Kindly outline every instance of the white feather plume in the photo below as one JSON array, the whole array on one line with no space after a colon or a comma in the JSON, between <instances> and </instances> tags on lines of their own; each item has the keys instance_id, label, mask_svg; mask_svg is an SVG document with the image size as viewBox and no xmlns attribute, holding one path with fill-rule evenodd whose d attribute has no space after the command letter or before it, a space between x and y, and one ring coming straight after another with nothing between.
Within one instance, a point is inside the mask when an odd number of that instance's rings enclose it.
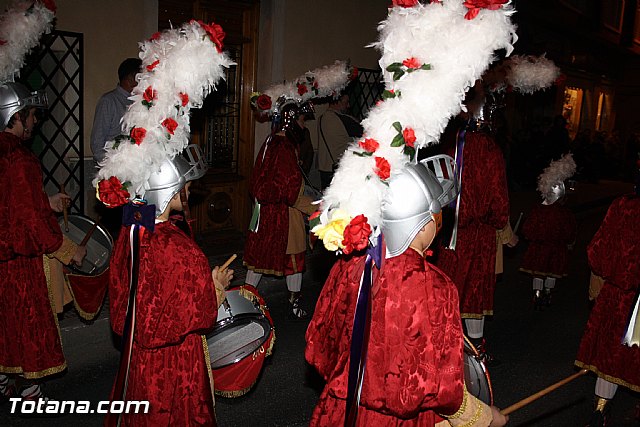
<instances>
[{"instance_id":1,"label":"white feather plume","mask_svg":"<svg viewBox=\"0 0 640 427\"><path fill-rule=\"evenodd\" d=\"M538 178L537 190L545 199L551 196L553 186L563 182L574 175L576 171L576 164L571 153L563 155L559 160L552 161L548 167L544 169L543 173Z\"/></svg>"},{"instance_id":2,"label":"white feather plume","mask_svg":"<svg viewBox=\"0 0 640 427\"><path fill-rule=\"evenodd\" d=\"M363 150L355 140L342 158L331 185L324 193L321 224L331 222L331 209L338 208L347 212L351 218L363 213L372 227L381 225L381 207L388 185L376 175L376 157L384 158L389 164L391 177L400 172L411 159L403 151L405 145L394 147L390 144L399 133L393 124L397 122L403 129L412 128L416 136L415 149L436 143L449 120L461 111L465 92L483 73L494 59L494 50L505 49L509 55L516 39L515 28L509 18L515 11L508 3L498 10L481 10L475 19L465 20L466 9L461 0L444 0L440 3L418 4L413 7L395 7L389 10L388 18L379 25L380 39L374 45L383 52L379 64L383 70L386 89L395 95L374 107L362 123L364 128L364 138L376 139L380 147L370 156L362 156ZM399 67L405 72L394 81L394 70L399 69L397 64L414 57L418 64L429 64L424 68L409 71L406 67Z\"/></svg>"},{"instance_id":3,"label":"white feather plume","mask_svg":"<svg viewBox=\"0 0 640 427\"><path fill-rule=\"evenodd\" d=\"M31 50L39 44L39 40L42 34L50 32L55 13L48 9L40 2L28 1L14 1L0 18L0 82L13 81L23 66L25 57Z\"/></svg>"},{"instance_id":4,"label":"white feather plume","mask_svg":"<svg viewBox=\"0 0 640 427\"><path fill-rule=\"evenodd\" d=\"M130 98L132 102L122 119L123 136L106 143L106 158L101 164L94 186L101 180L116 176L122 183L129 182L128 188L131 198L144 195L144 186L153 172L157 170L167 157L172 158L184 150L190 141L189 110L193 107L198 108L219 80L225 76L225 69L235 64L226 54L219 52L203 27L197 21L191 21L176 29L166 30L155 37L139 44L143 71L136 76L138 83ZM130 137L134 128L146 129L146 135L136 144ZM177 125L172 135L163 122L173 119ZM188 95L188 102L184 103L184 95Z\"/></svg>"},{"instance_id":5,"label":"white feather plume","mask_svg":"<svg viewBox=\"0 0 640 427\"><path fill-rule=\"evenodd\" d=\"M560 70L553 61L544 56L522 55L515 55L504 61L490 71L486 77L485 82L491 91L501 92L510 87L515 91L527 94L531 94L539 90L543 90L551 86L556 80L560 74Z\"/></svg>"}]
</instances>

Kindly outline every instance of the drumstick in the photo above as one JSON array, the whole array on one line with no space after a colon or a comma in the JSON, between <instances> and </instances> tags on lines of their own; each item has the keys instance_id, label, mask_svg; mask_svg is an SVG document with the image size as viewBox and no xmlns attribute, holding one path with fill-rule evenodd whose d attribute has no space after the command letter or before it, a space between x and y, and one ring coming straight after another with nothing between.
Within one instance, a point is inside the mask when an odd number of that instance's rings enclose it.
<instances>
[{"instance_id":1,"label":"drumstick","mask_svg":"<svg viewBox=\"0 0 640 427\"><path fill-rule=\"evenodd\" d=\"M521 220L523 216L523 212L520 212L520 214L517 221L515 226L513 230L513 234L516 234L520 225Z\"/></svg>"},{"instance_id":2,"label":"drumstick","mask_svg":"<svg viewBox=\"0 0 640 427\"><path fill-rule=\"evenodd\" d=\"M64 220L65 232L69 232L68 219L68 210L66 200L63 200L63 216ZM62 194L66 194L64 186L64 184L60 184L60 193Z\"/></svg>"},{"instance_id":3,"label":"drumstick","mask_svg":"<svg viewBox=\"0 0 640 427\"><path fill-rule=\"evenodd\" d=\"M227 269L232 262L238 257L236 256L238 255L234 254L219 268L220 273Z\"/></svg>"},{"instance_id":4,"label":"drumstick","mask_svg":"<svg viewBox=\"0 0 640 427\"><path fill-rule=\"evenodd\" d=\"M88 231L83 239L79 244L79 246L84 246L87 244L91 237L93 233L97 228L98 226L97 222L92 225L92 226Z\"/></svg>"},{"instance_id":5,"label":"drumstick","mask_svg":"<svg viewBox=\"0 0 640 427\"><path fill-rule=\"evenodd\" d=\"M559 381L536 393L506 408L500 411L502 415L507 415L527 405L553 391L562 386L587 373L588 371L587 369L583 369L578 372L564 379Z\"/></svg>"}]
</instances>

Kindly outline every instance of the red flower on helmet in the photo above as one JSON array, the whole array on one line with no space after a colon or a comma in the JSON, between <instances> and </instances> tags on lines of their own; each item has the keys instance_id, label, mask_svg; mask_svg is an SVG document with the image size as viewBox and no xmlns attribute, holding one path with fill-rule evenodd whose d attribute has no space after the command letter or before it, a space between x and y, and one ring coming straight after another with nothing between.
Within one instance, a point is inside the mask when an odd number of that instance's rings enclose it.
<instances>
[{"instance_id":1,"label":"red flower on helmet","mask_svg":"<svg viewBox=\"0 0 640 427\"><path fill-rule=\"evenodd\" d=\"M416 69L420 68L422 64L414 57L412 57L404 60L402 63L404 66L410 69Z\"/></svg>"},{"instance_id":2,"label":"red flower on helmet","mask_svg":"<svg viewBox=\"0 0 640 427\"><path fill-rule=\"evenodd\" d=\"M466 0L463 5L469 9L466 15L465 14L465 19L470 20L475 18L479 13L480 9L484 9L495 10L499 9L509 0Z\"/></svg>"},{"instance_id":3,"label":"red flower on helmet","mask_svg":"<svg viewBox=\"0 0 640 427\"><path fill-rule=\"evenodd\" d=\"M178 126L178 124L176 120L172 118L166 118L162 123L162 125L166 128L168 132L172 135L174 134L175 130Z\"/></svg>"},{"instance_id":4,"label":"red flower on helmet","mask_svg":"<svg viewBox=\"0 0 640 427\"><path fill-rule=\"evenodd\" d=\"M416 140L415 131L411 128L404 128L402 134L406 145L407 145L413 148Z\"/></svg>"},{"instance_id":5,"label":"red flower on helmet","mask_svg":"<svg viewBox=\"0 0 640 427\"><path fill-rule=\"evenodd\" d=\"M146 66L146 68L148 71L152 71L159 63L161 61L157 60L151 64Z\"/></svg>"},{"instance_id":6,"label":"red flower on helmet","mask_svg":"<svg viewBox=\"0 0 640 427\"><path fill-rule=\"evenodd\" d=\"M103 179L98 184L98 196L100 201L108 207L116 207L127 203L130 195L125 186L121 183L117 177L113 176L107 180Z\"/></svg>"},{"instance_id":7,"label":"red flower on helmet","mask_svg":"<svg viewBox=\"0 0 640 427\"><path fill-rule=\"evenodd\" d=\"M143 99L149 103L152 103L153 100L157 99L157 91L152 88L152 86L148 86L145 90L143 94Z\"/></svg>"},{"instance_id":8,"label":"red flower on helmet","mask_svg":"<svg viewBox=\"0 0 640 427\"><path fill-rule=\"evenodd\" d=\"M307 86L303 83L297 83L297 90L299 95L301 96L308 92L308 90Z\"/></svg>"},{"instance_id":9,"label":"red flower on helmet","mask_svg":"<svg viewBox=\"0 0 640 427\"><path fill-rule=\"evenodd\" d=\"M256 102L257 107L261 110L270 110L272 106L272 102L271 97L265 94L262 94L257 97Z\"/></svg>"},{"instance_id":10,"label":"red flower on helmet","mask_svg":"<svg viewBox=\"0 0 640 427\"><path fill-rule=\"evenodd\" d=\"M207 33L210 39L215 45L219 53L222 52L223 46L223 41L226 35L221 26L212 22L211 24L206 24L202 21L197 21L200 25Z\"/></svg>"},{"instance_id":11,"label":"red flower on helmet","mask_svg":"<svg viewBox=\"0 0 640 427\"><path fill-rule=\"evenodd\" d=\"M160 32L156 32L153 34L152 35L149 40L152 41L156 40L160 38L161 34Z\"/></svg>"},{"instance_id":12,"label":"red flower on helmet","mask_svg":"<svg viewBox=\"0 0 640 427\"><path fill-rule=\"evenodd\" d=\"M388 161L384 158L380 157L375 157L376 167L375 171L381 180L385 180L389 178L390 176L390 165Z\"/></svg>"},{"instance_id":13,"label":"red flower on helmet","mask_svg":"<svg viewBox=\"0 0 640 427\"><path fill-rule=\"evenodd\" d=\"M412 7L416 6L419 2L418 0L392 0L392 5L395 7L406 7L404 8Z\"/></svg>"},{"instance_id":14,"label":"red flower on helmet","mask_svg":"<svg viewBox=\"0 0 640 427\"><path fill-rule=\"evenodd\" d=\"M41 3L48 9L55 14L57 10L57 8L56 4L54 0L41 0Z\"/></svg>"},{"instance_id":15,"label":"red flower on helmet","mask_svg":"<svg viewBox=\"0 0 640 427\"><path fill-rule=\"evenodd\" d=\"M370 138L365 138L365 140L363 141L359 141L358 145L366 151L372 153L376 151L379 147L379 143L374 139Z\"/></svg>"},{"instance_id":16,"label":"red flower on helmet","mask_svg":"<svg viewBox=\"0 0 640 427\"><path fill-rule=\"evenodd\" d=\"M131 139L135 142L136 145L140 145L144 139L146 135L146 129L138 127L133 127L131 130L130 135Z\"/></svg>"},{"instance_id":17,"label":"red flower on helmet","mask_svg":"<svg viewBox=\"0 0 640 427\"><path fill-rule=\"evenodd\" d=\"M365 216L361 214L352 219L350 223L345 228L343 234L344 238L342 242L344 246L343 251L347 255L354 251L359 251L365 249L368 245L368 238L371 233L371 228Z\"/></svg>"},{"instance_id":18,"label":"red flower on helmet","mask_svg":"<svg viewBox=\"0 0 640 427\"><path fill-rule=\"evenodd\" d=\"M181 92L179 94L181 100L181 104L183 108L184 107L188 104L189 100L189 95Z\"/></svg>"}]
</instances>

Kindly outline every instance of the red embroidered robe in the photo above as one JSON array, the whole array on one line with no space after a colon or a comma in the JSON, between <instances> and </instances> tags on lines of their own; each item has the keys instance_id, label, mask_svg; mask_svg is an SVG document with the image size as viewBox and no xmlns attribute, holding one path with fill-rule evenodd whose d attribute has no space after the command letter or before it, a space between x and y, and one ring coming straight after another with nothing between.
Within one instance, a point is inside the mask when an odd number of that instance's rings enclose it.
<instances>
[{"instance_id":1,"label":"red embroidered robe","mask_svg":"<svg viewBox=\"0 0 640 427\"><path fill-rule=\"evenodd\" d=\"M154 233L145 232L141 242L136 325L126 400L146 400L150 402L150 412L146 414L130 414L123 417L123 425L147 426L188 425L215 425L213 402L208 365L205 359L205 343L202 335L214 326L217 316L217 303L215 289L207 259L195 242L175 226L168 222L156 224ZM110 266L111 274L109 292L112 329L120 336L123 332L129 294L129 273L130 263L129 228L123 228L116 243Z\"/></svg>"},{"instance_id":2,"label":"red embroidered robe","mask_svg":"<svg viewBox=\"0 0 640 427\"><path fill-rule=\"evenodd\" d=\"M575 241L577 229L575 215L567 208L557 203L550 205L539 204L534 207L523 225L522 232L524 237L530 242L524 255L520 270L532 274L553 277L563 277L567 275L569 262L569 252L568 245Z\"/></svg>"},{"instance_id":3,"label":"red embroidered robe","mask_svg":"<svg viewBox=\"0 0 640 427\"><path fill-rule=\"evenodd\" d=\"M0 373L19 373L30 379L39 378L63 371L66 367L56 318L53 312L43 266L43 254L55 252L62 244L63 236L42 184L42 174L39 160L23 143L19 138L7 132L0 132L0 314Z\"/></svg>"},{"instance_id":4,"label":"red embroidered robe","mask_svg":"<svg viewBox=\"0 0 640 427\"><path fill-rule=\"evenodd\" d=\"M358 417L358 426L395 426L404 421L406 426L433 426L439 418L435 413L454 414L460 406L463 398L463 340L456 287L444 274L425 260L415 251L410 249L399 256L386 260L381 274L374 267L374 278L371 321L368 355ZM340 259L333 267L317 303L314 315L306 334L307 345L305 353L307 361L317 369L327 382L312 416L311 426L336 426L344 423L348 377L349 355L354 315L360 281L364 268L364 257L354 257L348 260Z\"/></svg>"},{"instance_id":5,"label":"red embroidered robe","mask_svg":"<svg viewBox=\"0 0 640 427\"><path fill-rule=\"evenodd\" d=\"M604 220L587 249L588 259L593 273L603 278L605 282L591 312L576 358L576 365L589 369L605 379L640 393L640 348L636 346L630 347L621 344L635 300L640 288L640 197L633 194L616 199L609 209Z\"/></svg>"},{"instance_id":6,"label":"red embroidered robe","mask_svg":"<svg viewBox=\"0 0 640 427\"><path fill-rule=\"evenodd\" d=\"M302 177L298 165L295 147L292 141L285 136L276 134L262 145L257 157L250 181L250 195L260 203L260 220L257 232L249 232L245 246L244 257L244 264L250 269L258 273L281 275L297 271L290 271L291 255L286 255L289 231L289 207L294 206L299 194L302 184ZM305 261L303 256L295 258L298 263ZM298 266L294 270L301 271L302 267Z\"/></svg>"},{"instance_id":7,"label":"red embroidered robe","mask_svg":"<svg viewBox=\"0 0 640 427\"><path fill-rule=\"evenodd\" d=\"M505 227L509 219L509 200L504 161L501 151L492 138L487 133L467 131L465 137L459 211L457 242L455 250L440 248L435 264L445 272L457 286L461 305L460 309L462 318L480 318L484 315L492 315L495 286L496 246L496 231Z\"/></svg>"}]
</instances>

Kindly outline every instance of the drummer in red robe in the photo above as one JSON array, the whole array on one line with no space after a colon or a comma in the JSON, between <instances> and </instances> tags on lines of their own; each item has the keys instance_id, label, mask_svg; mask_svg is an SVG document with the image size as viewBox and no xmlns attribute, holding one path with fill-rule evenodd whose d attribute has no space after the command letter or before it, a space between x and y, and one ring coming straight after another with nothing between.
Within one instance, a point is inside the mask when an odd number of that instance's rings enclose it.
<instances>
[{"instance_id":1,"label":"drummer in red robe","mask_svg":"<svg viewBox=\"0 0 640 427\"><path fill-rule=\"evenodd\" d=\"M370 327L364 377L355 426L435 425L502 426L508 420L494 407L490 407L467 392L464 384L463 339L456 287L445 274L425 259L441 222L441 207L455 197L456 191L443 193L446 179L438 179L423 163L409 166L390 181L382 212L382 232L386 245L386 259L379 268L373 268ZM348 412L348 389L353 335L357 335L354 329L354 319L365 268L365 254L356 253L352 256L341 258L333 267L320 295L313 318L307 330L306 359L327 381L311 420L311 426L332 426L343 425Z\"/></svg>"},{"instance_id":2,"label":"drummer in red robe","mask_svg":"<svg viewBox=\"0 0 640 427\"><path fill-rule=\"evenodd\" d=\"M576 165L570 153L560 159L552 162L538 178L538 190L543 198L543 202L535 206L523 224L522 232L524 237L530 242L524 255L520 270L533 276L534 308L539 309L544 305L550 305L552 291L555 287L556 279L564 277L568 274L569 256L569 248L574 244L577 230L575 215L564 205L566 189L564 181L571 177L575 173Z\"/></svg>"},{"instance_id":3,"label":"drummer in red robe","mask_svg":"<svg viewBox=\"0 0 640 427\"><path fill-rule=\"evenodd\" d=\"M0 372L0 399L7 399L15 393L24 399L37 400L43 396L39 383L42 378L62 372L66 368L56 316L52 309L52 304L43 266L43 255L48 254L66 264L73 262L81 263L86 251L85 247L79 247L69 240L64 239L54 211L61 212L69 197L60 193L48 198L42 186L42 174L38 158L28 147L25 141L31 139L37 120L35 113L37 108L46 108L46 102L41 93L32 93L20 83L7 82L0 86L0 177L0 243L0 314ZM14 388L10 383L9 375L19 375Z\"/></svg>"},{"instance_id":4,"label":"drummer in red robe","mask_svg":"<svg viewBox=\"0 0 640 427\"><path fill-rule=\"evenodd\" d=\"M455 131L455 135L446 132L443 136L445 143L448 136L455 142L449 154L454 155L460 171L460 193L456 210L456 223L453 236L447 246L441 249L435 262L453 281L458 288L461 315L465 322L467 336L489 363L491 358L487 353L484 337L484 317L493 315L496 274L497 232L510 248L518 243L517 235L512 232L509 221L509 199L503 154L491 135L482 129L475 118L479 116L485 99L483 86L477 81L475 86L468 91L465 103L468 111L460 114L459 121L452 122L447 130Z\"/></svg>"},{"instance_id":5,"label":"drummer in red robe","mask_svg":"<svg viewBox=\"0 0 640 427\"><path fill-rule=\"evenodd\" d=\"M622 386L636 392L640 392L640 249L640 172L636 181L635 194L623 196L615 200L610 207L600 227L587 248L588 261L592 271L592 281L589 293L590 298L595 300L575 361L577 366L591 370L598 376L595 387L595 410L587 426L600 427L605 425L609 410L609 403L616 393L618 386Z\"/></svg>"}]
</instances>

